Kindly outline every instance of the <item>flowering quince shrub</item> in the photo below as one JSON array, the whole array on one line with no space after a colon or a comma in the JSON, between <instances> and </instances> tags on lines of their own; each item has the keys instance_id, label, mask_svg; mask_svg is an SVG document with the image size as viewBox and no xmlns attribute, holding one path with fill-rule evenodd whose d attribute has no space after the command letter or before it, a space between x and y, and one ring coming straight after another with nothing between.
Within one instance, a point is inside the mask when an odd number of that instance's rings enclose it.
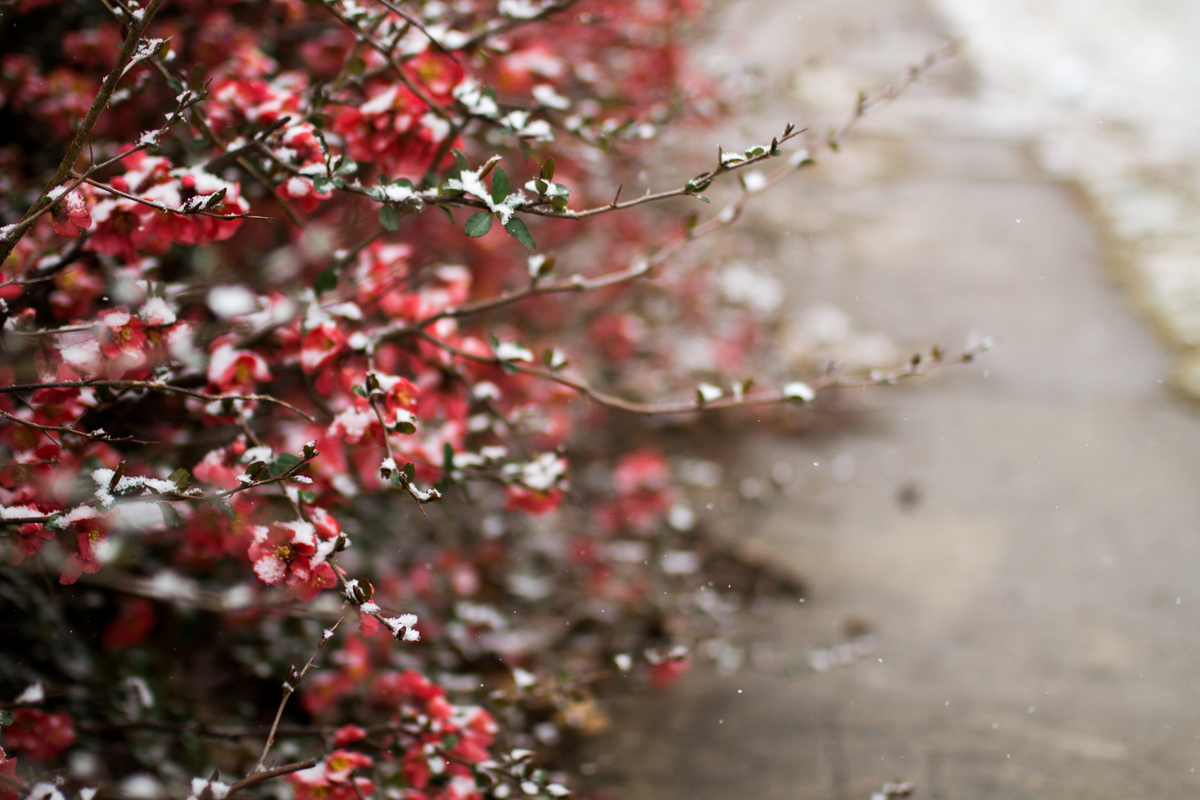
<instances>
[{"instance_id":1,"label":"flowering quince shrub","mask_svg":"<svg viewBox=\"0 0 1200 800\"><path fill-rule=\"evenodd\" d=\"M547 746L604 727L597 691L621 674L664 688L688 670L692 645L730 626L739 595L708 579L730 566L701 534L685 484L697 465L669 459L648 434L627 435L637 417L664 415L680 424L740 406L805 404L838 386L894 382L955 358L937 350L875 374L786 375L769 355L771 297L685 257L685 246L735 221L745 202L834 146L849 124L902 86L860 100L848 125L813 139L789 125L767 143L728 153L678 187L625 199L613 178L638 169L664 124L695 124L715 109L710 85L687 65L680 30L699 10L694 0L147 0L18 0L0 9L0 324L0 798L130 797L220 800L240 792L289 792L299 800L460 800L569 794ZM709 185L740 178L737 198L709 218L646 215L659 200L703 207Z\"/></svg>"}]
</instances>

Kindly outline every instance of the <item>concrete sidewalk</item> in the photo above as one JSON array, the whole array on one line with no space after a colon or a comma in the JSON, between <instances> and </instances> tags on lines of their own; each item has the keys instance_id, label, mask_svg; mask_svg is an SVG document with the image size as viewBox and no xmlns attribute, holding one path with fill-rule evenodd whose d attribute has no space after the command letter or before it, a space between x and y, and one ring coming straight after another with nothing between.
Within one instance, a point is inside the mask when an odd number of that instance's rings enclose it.
<instances>
[{"instance_id":1,"label":"concrete sidewalk","mask_svg":"<svg viewBox=\"0 0 1200 800\"><path fill-rule=\"evenodd\" d=\"M1041 174L1020 141L1005 141L976 124L979 109L969 59L960 57L864 125L839 154L757 206L742 228L782 280L795 308L831 300L866 328L884 331L907 347L958 346L972 330L994 336L997 348L977 365L948 372L918 387L864 392L865 423L829 439L789 439L765 434L746 443L739 475L766 476L779 461L799 472L801 492L774 500L760 515L756 538L810 582L807 603L773 607L767 629L780 650L797 654L838 643L848 618L869 621L877 645L870 655L841 667L789 677L750 668L730 677L700 668L671 695L627 698L615 715L630 724L587 751L613 760L598 778L624 799L869 798L886 780L913 780L920 799L1195 797L1200 783L1200 654L1193 652L1200 627L1200 419L1164 389L1169 356L1115 285L1100 232L1076 191ZM764 88L755 115L742 125L748 142L788 121L833 120L859 87L879 86L945 39L938 20L915 0L744 0L728 4L714 25L713 64L741 65L746 83Z\"/></svg>"}]
</instances>

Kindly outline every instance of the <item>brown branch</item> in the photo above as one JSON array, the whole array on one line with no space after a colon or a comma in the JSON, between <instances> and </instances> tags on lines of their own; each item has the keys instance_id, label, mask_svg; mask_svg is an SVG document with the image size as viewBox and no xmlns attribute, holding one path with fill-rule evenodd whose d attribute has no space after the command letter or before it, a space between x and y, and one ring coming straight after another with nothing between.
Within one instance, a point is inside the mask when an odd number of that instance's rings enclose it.
<instances>
[{"instance_id":1,"label":"brown branch","mask_svg":"<svg viewBox=\"0 0 1200 800\"><path fill-rule=\"evenodd\" d=\"M277 775L270 773L283 774L275 770L263 771L262 768L266 758L274 742L282 714L290 697L294 693L299 682L313 665L317 657L327 641L333 638L333 634L344 618L344 612L348 602L343 602L342 615L330 628L325 630L304 667L297 673L294 667L289 667L288 674L282 685L283 695L262 753L251 775L231 787L229 793ZM262 777L257 781L251 779L261 775Z\"/></svg>"},{"instance_id":2,"label":"brown branch","mask_svg":"<svg viewBox=\"0 0 1200 800\"><path fill-rule=\"evenodd\" d=\"M161 212L173 214L186 217L195 215L209 217L221 220L251 219L266 220L270 221L275 218L252 215L248 213L240 214L217 214L202 210L189 211L181 208L175 208L151 201L123 191L112 186L78 173L72 173L72 177L82 178L86 183L108 193L149 207Z\"/></svg>"},{"instance_id":3,"label":"brown branch","mask_svg":"<svg viewBox=\"0 0 1200 800\"><path fill-rule=\"evenodd\" d=\"M263 771L257 771L230 786L227 796L269 780L315 766L319 759L310 758L302 761Z\"/></svg>"},{"instance_id":4,"label":"brown branch","mask_svg":"<svg viewBox=\"0 0 1200 800\"><path fill-rule=\"evenodd\" d=\"M143 445L153 445L157 442L140 440L131 436L121 437L111 437L104 434L83 431L67 426L44 425L25 420L0 409L0 419L6 419L18 424L43 432L51 432L66 433L93 441L98 441L110 443L121 443L125 442Z\"/></svg>"},{"instance_id":5,"label":"brown branch","mask_svg":"<svg viewBox=\"0 0 1200 800\"><path fill-rule=\"evenodd\" d=\"M260 401L275 404L287 409L311 422L315 421L312 417L283 400L267 395L254 394L244 395L238 394L214 395L151 381L125 380L60 381L40 383L0 386L0 394L8 394L54 388L76 388L99 387L134 389L140 389L184 396L209 402L240 400L245 401Z\"/></svg>"},{"instance_id":6,"label":"brown branch","mask_svg":"<svg viewBox=\"0 0 1200 800\"><path fill-rule=\"evenodd\" d=\"M441 340L424 331L416 331L415 335L454 356L511 370L568 387L600 405L614 409L647 416L690 413L694 412L777 404L796 403L799 399L780 392L761 393L754 396L730 396L707 402L698 400L669 403L639 403L600 391L582 381L544 370L525 366L513 361L470 353ZM929 370L946 364L970 362L977 355L989 349L990 343L985 341L954 354L945 354L935 348L927 359L914 358L901 367L890 370L874 370L868 375L840 376L830 372L806 383L813 392L827 389L890 385L910 378L924 376Z\"/></svg>"}]
</instances>

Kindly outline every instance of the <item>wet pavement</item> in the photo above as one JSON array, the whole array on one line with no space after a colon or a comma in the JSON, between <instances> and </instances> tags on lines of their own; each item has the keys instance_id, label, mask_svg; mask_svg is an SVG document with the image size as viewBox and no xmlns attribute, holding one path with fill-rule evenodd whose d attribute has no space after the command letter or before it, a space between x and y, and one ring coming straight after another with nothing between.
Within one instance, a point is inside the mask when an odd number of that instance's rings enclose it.
<instances>
[{"instance_id":1,"label":"wet pavement","mask_svg":"<svg viewBox=\"0 0 1200 800\"><path fill-rule=\"evenodd\" d=\"M911 780L918 798L1185 797L1200 791L1200 583L1200 416L1166 389L1171 356L1123 295L1100 228L1077 190L1039 171L1026 142L1006 139L979 123L981 101L968 54L940 68L905 98L868 119L840 153L768 196L741 222L761 258L784 283L794 315L817 303L834 303L863 328L885 332L905 348L960 345L971 333L992 335L997 347L976 365L950 370L911 387L865 391L861 421L834 436L802 438L752 433L733 476L767 476L781 461L793 468L796 492L772 498L761 510L715 519L716 527L746 535L809 583L805 604L776 603L756 626L771 649L803 656L870 628L873 648L820 650L817 666L787 673L749 666L729 676L702 665L669 695L639 695L616 702L617 730L584 748L602 767L596 780L625 799L868 798L888 780ZM940 21L911 0L745 0L728 3L714 25L710 62L762 91L755 113L721 136L763 139L783 121L833 120L859 87L879 86L945 39Z\"/></svg>"}]
</instances>

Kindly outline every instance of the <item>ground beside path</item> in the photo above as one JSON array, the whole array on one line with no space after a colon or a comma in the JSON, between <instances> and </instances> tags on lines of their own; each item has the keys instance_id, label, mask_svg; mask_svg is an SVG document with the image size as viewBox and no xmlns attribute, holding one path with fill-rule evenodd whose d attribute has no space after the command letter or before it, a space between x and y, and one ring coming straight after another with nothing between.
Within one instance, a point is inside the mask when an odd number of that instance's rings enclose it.
<instances>
[{"instance_id":1,"label":"ground beside path","mask_svg":"<svg viewBox=\"0 0 1200 800\"><path fill-rule=\"evenodd\" d=\"M972 330L994 336L997 348L978 365L929 379L920 387L867 393L864 422L833 438L790 439L764 434L748 441L736 475L766 475L781 461L793 466L799 492L770 500L750 535L810 582L805 605L773 605L763 626L780 652L804 653L842 641L847 620L869 622L875 645L850 664L788 676L750 666L730 676L702 667L668 696L641 695L619 702L615 733L584 748L601 766L597 779L626 799L867 798L888 779L913 780L918 798L1184 797L1200 790L1200 653L1194 652L1200 624L1200 416L1164 391L1169 356L1114 283L1099 231L1076 191L1041 174L1020 141L1006 141L981 127L969 57L942 69L904 100L872 117L839 155L789 185L743 221L797 309L832 301L863 327L885 331L904 345L958 345ZM742 65L747 85L766 87L753 118L740 125L751 139L783 122L825 117L859 87L877 86L944 38L939 21L912 0L744 0L727 5L708 53L716 66ZM716 524L744 529L746 516L732 515Z\"/></svg>"}]
</instances>

